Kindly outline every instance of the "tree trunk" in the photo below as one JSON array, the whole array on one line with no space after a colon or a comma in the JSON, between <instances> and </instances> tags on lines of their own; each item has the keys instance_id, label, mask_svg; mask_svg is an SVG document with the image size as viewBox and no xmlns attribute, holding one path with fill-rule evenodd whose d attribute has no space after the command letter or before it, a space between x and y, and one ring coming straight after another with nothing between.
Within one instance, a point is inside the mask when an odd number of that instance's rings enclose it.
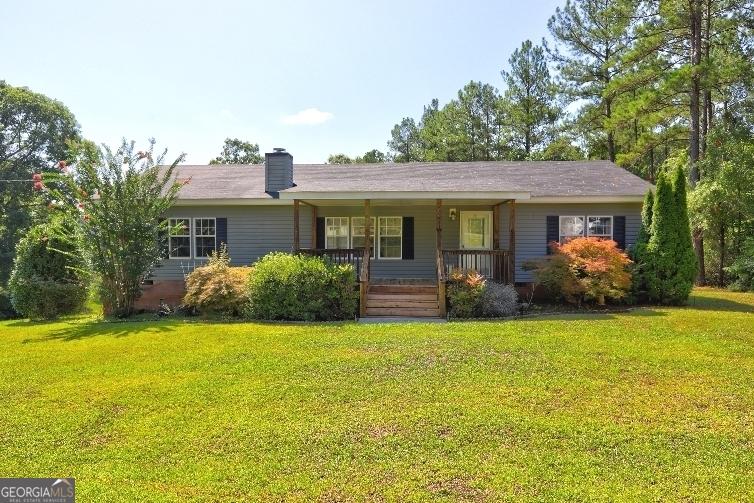
<instances>
[{"instance_id":1,"label":"tree trunk","mask_svg":"<svg viewBox=\"0 0 754 503\"><path fill-rule=\"evenodd\" d=\"M611 129L608 129L607 134L607 147L609 160L612 162L615 162L616 156L616 149L614 135ZM611 119L611 100L606 98L605 103L605 114L607 119Z\"/></svg>"},{"instance_id":2,"label":"tree trunk","mask_svg":"<svg viewBox=\"0 0 754 503\"><path fill-rule=\"evenodd\" d=\"M690 56L692 71L690 90L690 114L691 124L689 148L689 159L690 163L689 180L691 187L694 188L700 180L700 173L698 164L700 153L700 105L701 57L702 49L701 45L702 17L702 0L689 0L690 12ZM692 231L694 248L698 262L697 284L703 285L706 281L704 258L704 252L703 233L702 229L696 228Z\"/></svg>"},{"instance_id":3,"label":"tree trunk","mask_svg":"<svg viewBox=\"0 0 754 503\"><path fill-rule=\"evenodd\" d=\"M721 222L719 232L720 260L718 274L718 287L725 287L725 272L724 270L726 258L726 224Z\"/></svg>"}]
</instances>

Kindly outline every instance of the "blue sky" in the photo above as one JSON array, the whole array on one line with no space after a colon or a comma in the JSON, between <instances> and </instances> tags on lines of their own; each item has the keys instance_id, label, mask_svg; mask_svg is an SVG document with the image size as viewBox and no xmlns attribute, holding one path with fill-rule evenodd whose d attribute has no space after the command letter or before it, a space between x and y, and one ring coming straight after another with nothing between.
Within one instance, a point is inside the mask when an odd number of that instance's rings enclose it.
<instances>
[{"instance_id":1,"label":"blue sky","mask_svg":"<svg viewBox=\"0 0 754 503\"><path fill-rule=\"evenodd\" d=\"M204 163L219 153L224 137L237 137L259 143L263 152L278 146L286 147L298 162L324 162L330 153L360 154L374 147L386 152L390 128L404 116L419 117L423 106L435 97L447 102L469 80L481 80L502 88L500 73L512 51L527 37L538 43L547 33L546 21L565 0L497 1L285 1L249 2L218 0L208 1L146 1L110 2L3 0L1 37L0 78L13 85L24 86L63 101L77 117L87 138L115 145L124 137L143 143L152 136L172 154L186 152L188 162Z\"/></svg>"}]
</instances>

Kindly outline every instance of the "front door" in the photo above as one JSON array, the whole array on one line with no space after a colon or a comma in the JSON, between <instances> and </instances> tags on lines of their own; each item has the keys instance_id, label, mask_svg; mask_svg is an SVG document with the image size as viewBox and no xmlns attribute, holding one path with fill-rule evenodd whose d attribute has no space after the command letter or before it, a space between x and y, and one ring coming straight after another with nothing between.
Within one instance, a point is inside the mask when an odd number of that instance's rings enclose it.
<instances>
[{"instance_id":1,"label":"front door","mask_svg":"<svg viewBox=\"0 0 754 503\"><path fill-rule=\"evenodd\" d=\"M492 246L492 211L460 211L460 248L468 250L490 250Z\"/></svg>"},{"instance_id":2,"label":"front door","mask_svg":"<svg viewBox=\"0 0 754 503\"><path fill-rule=\"evenodd\" d=\"M460 211L460 248L463 250L492 250L492 211ZM460 254L458 266L463 269L470 270L474 270L486 276L490 275L492 271L491 255L479 253Z\"/></svg>"}]
</instances>

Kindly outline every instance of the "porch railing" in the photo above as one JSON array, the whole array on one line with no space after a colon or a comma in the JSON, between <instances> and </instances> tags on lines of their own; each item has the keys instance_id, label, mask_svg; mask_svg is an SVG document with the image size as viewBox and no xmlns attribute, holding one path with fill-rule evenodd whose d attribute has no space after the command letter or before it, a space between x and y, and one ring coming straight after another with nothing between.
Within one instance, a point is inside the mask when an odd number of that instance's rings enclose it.
<instances>
[{"instance_id":1,"label":"porch railing","mask_svg":"<svg viewBox=\"0 0 754 503\"><path fill-rule=\"evenodd\" d=\"M362 272L362 265L364 258L364 248L350 248L346 249L300 249L299 253L316 256L325 257L334 263L339 264L349 264L353 265L355 270L357 281L361 278Z\"/></svg>"},{"instance_id":2,"label":"porch railing","mask_svg":"<svg viewBox=\"0 0 754 503\"><path fill-rule=\"evenodd\" d=\"M444 269L443 274L446 279L454 269L460 269L466 271L475 270L489 279L498 282L509 283L512 276L512 268L511 253L507 250L485 250L447 249L442 251L442 264Z\"/></svg>"}]
</instances>

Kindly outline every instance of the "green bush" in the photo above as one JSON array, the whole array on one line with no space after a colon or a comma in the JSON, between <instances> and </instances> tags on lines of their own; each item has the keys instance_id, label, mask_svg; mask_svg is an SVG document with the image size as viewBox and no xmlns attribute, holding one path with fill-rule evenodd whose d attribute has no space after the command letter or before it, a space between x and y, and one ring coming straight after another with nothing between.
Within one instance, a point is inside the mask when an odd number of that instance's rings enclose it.
<instances>
[{"instance_id":1,"label":"green bush","mask_svg":"<svg viewBox=\"0 0 754 503\"><path fill-rule=\"evenodd\" d=\"M731 281L730 288L736 291L754 291L754 239L749 239L745 244L741 254L730 266L725 269Z\"/></svg>"},{"instance_id":2,"label":"green bush","mask_svg":"<svg viewBox=\"0 0 754 503\"><path fill-rule=\"evenodd\" d=\"M5 289L0 286L0 319L5 319L12 318L17 315L17 314L13 308L10 297L10 293Z\"/></svg>"},{"instance_id":3,"label":"green bush","mask_svg":"<svg viewBox=\"0 0 754 503\"><path fill-rule=\"evenodd\" d=\"M455 269L449 275L447 288L448 310L450 316L456 318L469 318L481 316L481 305L480 305L486 282L483 276L474 270L469 270Z\"/></svg>"},{"instance_id":4,"label":"green bush","mask_svg":"<svg viewBox=\"0 0 754 503\"><path fill-rule=\"evenodd\" d=\"M71 233L71 229L60 218L50 223L33 227L17 245L16 256L8 287L13 308L21 315L34 319L52 319L64 314L76 313L82 309L87 297L87 283L83 270L86 265Z\"/></svg>"},{"instance_id":5,"label":"green bush","mask_svg":"<svg viewBox=\"0 0 754 503\"><path fill-rule=\"evenodd\" d=\"M353 266L333 264L324 258L275 252L267 255L254 264L254 271L249 280L249 302L247 313L251 318L267 320L301 320L305 321L354 319L358 303L358 294L355 288L356 278Z\"/></svg>"},{"instance_id":6,"label":"green bush","mask_svg":"<svg viewBox=\"0 0 754 503\"><path fill-rule=\"evenodd\" d=\"M219 314L235 316L242 314L245 310L248 302L247 286L252 268L248 267L230 267L230 259L224 244L219 252L212 252L206 264L193 270L186 279L186 293L183 300L184 306L204 314Z\"/></svg>"}]
</instances>

